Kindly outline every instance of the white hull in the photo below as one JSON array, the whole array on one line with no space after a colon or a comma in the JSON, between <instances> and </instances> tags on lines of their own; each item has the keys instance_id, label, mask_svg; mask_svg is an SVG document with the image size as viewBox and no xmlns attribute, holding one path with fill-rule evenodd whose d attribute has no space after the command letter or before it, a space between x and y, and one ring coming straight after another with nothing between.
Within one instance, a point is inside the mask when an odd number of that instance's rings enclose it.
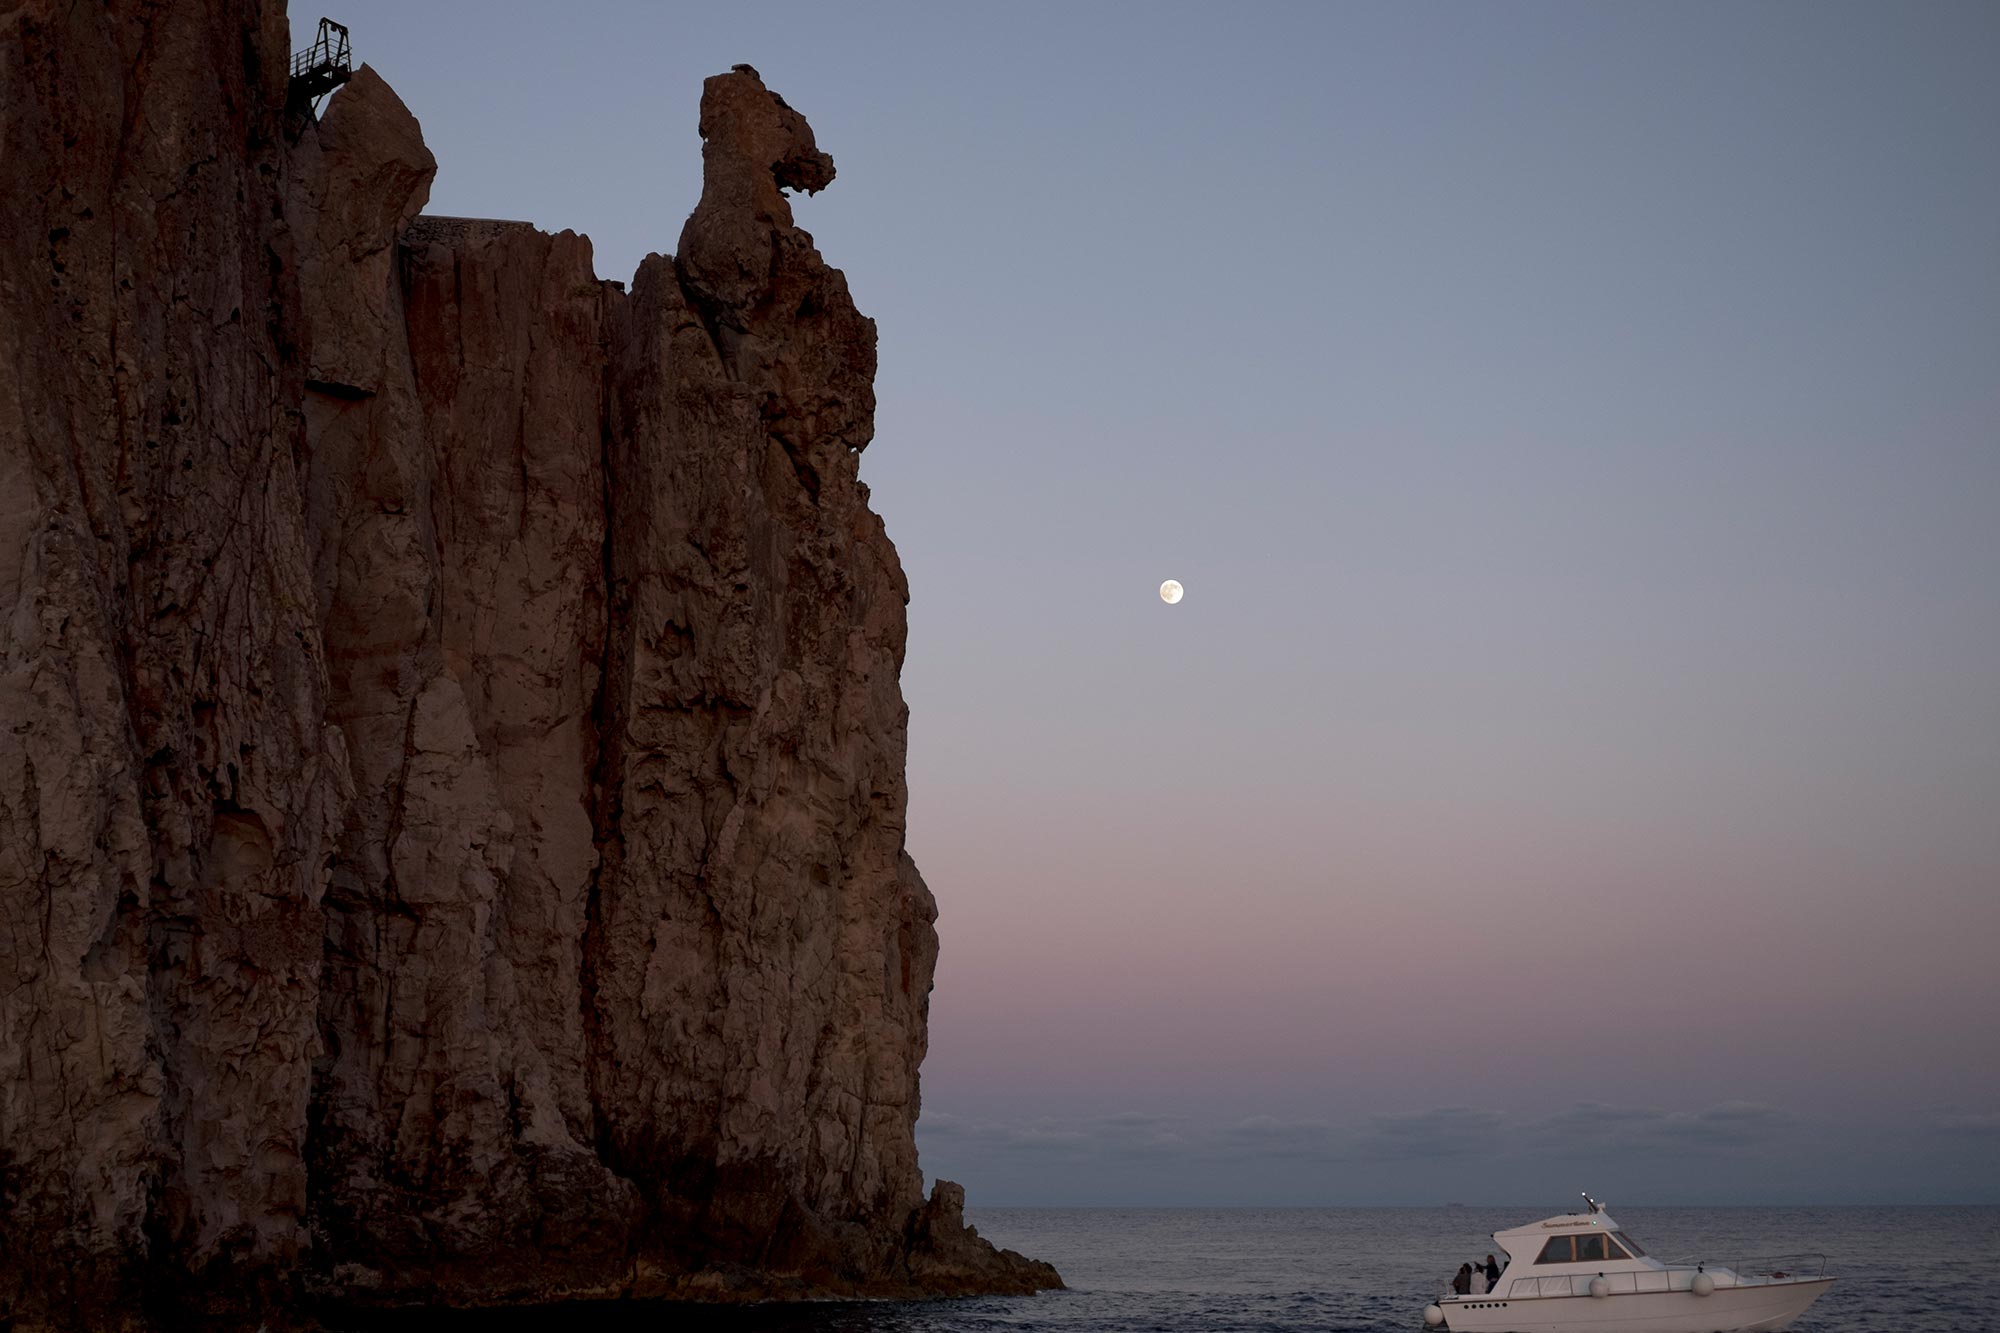
<instances>
[{"instance_id":1,"label":"white hull","mask_svg":"<svg viewBox=\"0 0 2000 1333\"><path fill-rule=\"evenodd\" d=\"M1450 1333L1765 1333L1788 1328L1834 1280L1828 1279L1762 1283L1718 1288L1705 1297L1688 1290L1619 1293L1603 1297L1579 1295L1516 1299L1491 1296L1452 1297L1439 1302Z\"/></svg>"}]
</instances>

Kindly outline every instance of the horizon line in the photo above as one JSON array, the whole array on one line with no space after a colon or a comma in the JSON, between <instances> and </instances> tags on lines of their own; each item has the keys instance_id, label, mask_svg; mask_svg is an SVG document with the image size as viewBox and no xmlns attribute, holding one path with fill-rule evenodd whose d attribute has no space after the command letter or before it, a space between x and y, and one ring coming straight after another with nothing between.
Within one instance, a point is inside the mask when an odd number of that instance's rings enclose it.
<instances>
[{"instance_id":1,"label":"horizon line","mask_svg":"<svg viewBox=\"0 0 2000 1333\"><path fill-rule=\"evenodd\" d=\"M1299 1211L1345 1209L1366 1210L1527 1209L1537 1205L1497 1203L1372 1204L1364 1203L1324 1204L1197 1203L1101 1204L1049 1203L984 1204L967 1200L966 1209L1105 1210L1136 1211L1226 1210ZM1633 1210L1672 1208L1745 1208L2000 1208L2000 1200L1938 1202L1835 1202L1769 1203L1742 1202L1726 1203L1651 1203L1628 1205ZM1607 1204L1603 1211L1613 1211Z\"/></svg>"}]
</instances>

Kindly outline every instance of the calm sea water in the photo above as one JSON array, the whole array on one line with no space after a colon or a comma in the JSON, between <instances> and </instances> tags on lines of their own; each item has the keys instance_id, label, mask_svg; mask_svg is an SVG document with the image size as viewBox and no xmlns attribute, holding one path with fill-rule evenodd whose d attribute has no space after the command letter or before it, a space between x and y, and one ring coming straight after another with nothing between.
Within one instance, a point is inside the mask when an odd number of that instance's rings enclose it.
<instances>
[{"instance_id":1,"label":"calm sea water","mask_svg":"<svg viewBox=\"0 0 2000 1333\"><path fill-rule=\"evenodd\" d=\"M1043 1330L1053 1333L1260 1333L1295 1330L1420 1333L1422 1307L1459 1264L1494 1251L1489 1234L1559 1210L1530 1206L1510 1209L972 1209L969 1218L995 1243L1053 1262L1072 1289L1023 1298L705 1310L682 1307L595 1306L514 1319L489 1312L462 1326L471 1329L576 1327L609 1330L695 1330L701 1333L942 1333ZM1654 1256L1730 1263L1734 1258L1822 1251L1838 1281L1794 1328L1801 1333L2000 1333L2000 1207L1647 1209L1620 1207L1614 1214ZM458 1328L460 1321L443 1318L433 1328Z\"/></svg>"}]
</instances>

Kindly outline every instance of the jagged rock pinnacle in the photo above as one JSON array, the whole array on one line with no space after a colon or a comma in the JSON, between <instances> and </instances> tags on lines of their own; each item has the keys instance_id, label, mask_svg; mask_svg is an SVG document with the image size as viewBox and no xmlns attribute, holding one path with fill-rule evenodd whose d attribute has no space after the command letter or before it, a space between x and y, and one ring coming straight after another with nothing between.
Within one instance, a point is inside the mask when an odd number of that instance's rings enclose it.
<instances>
[{"instance_id":1,"label":"jagged rock pinnacle","mask_svg":"<svg viewBox=\"0 0 2000 1333\"><path fill-rule=\"evenodd\" d=\"M710 318L737 325L769 281L773 249L795 231L786 188L815 193L830 184L836 174L832 157L818 149L808 121L767 89L753 71L741 70L705 80L699 125L703 143L704 191L683 229L676 258L684 280L700 294Z\"/></svg>"}]
</instances>

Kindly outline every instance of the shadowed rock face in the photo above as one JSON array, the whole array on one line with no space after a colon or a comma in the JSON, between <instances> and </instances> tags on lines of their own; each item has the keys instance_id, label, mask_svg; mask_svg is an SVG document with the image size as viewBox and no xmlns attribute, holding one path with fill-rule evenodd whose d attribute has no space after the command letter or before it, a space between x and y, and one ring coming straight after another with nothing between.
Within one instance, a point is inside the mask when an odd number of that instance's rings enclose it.
<instances>
[{"instance_id":1,"label":"shadowed rock face","mask_svg":"<svg viewBox=\"0 0 2000 1333\"><path fill-rule=\"evenodd\" d=\"M748 71L709 79L701 107L706 187L675 257L649 257L628 294L594 277L587 240L519 225L417 223L436 166L404 104L364 67L315 126L283 126L285 18L232 0L124 10L29 1L0 16L0 279L0 1256L0 1321L110 1328L169 1311L228 1321L281 1318L302 1299L478 1303L621 1294L713 1298L1034 1290L1056 1274L975 1238L948 1183L924 1200L912 1135L936 943L933 899L904 850L904 579L856 469L872 431L875 330L790 216L783 189L819 190L834 176L804 120Z\"/></svg>"},{"instance_id":2,"label":"shadowed rock face","mask_svg":"<svg viewBox=\"0 0 2000 1333\"><path fill-rule=\"evenodd\" d=\"M331 723L300 476L299 300L278 192L288 165L278 117L286 89L284 14L220 0L164 6L26 3L0 9L0 395L0 1314L109 1326L147 1292L216 1287L261 1300L260 1284L291 1270L305 1240L307 1132L323 942L321 895L350 783L344 737Z\"/></svg>"}]
</instances>

